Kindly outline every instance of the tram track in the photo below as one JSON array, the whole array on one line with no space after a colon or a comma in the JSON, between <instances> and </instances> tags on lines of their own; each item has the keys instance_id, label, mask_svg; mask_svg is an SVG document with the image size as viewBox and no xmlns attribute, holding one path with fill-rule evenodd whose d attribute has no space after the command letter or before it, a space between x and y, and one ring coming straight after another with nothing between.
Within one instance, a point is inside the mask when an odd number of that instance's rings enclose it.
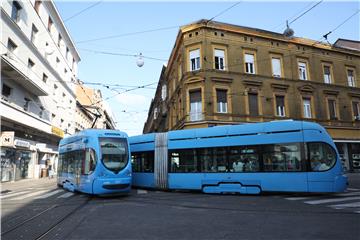
<instances>
[{"instance_id":1,"label":"tram track","mask_svg":"<svg viewBox=\"0 0 360 240\"><path fill-rule=\"evenodd\" d=\"M94 198L90 197L89 197L82 203L77 206L66 214L62 216L43 231L39 234L38 234L33 238L34 240L43 239L50 234L53 230L67 219L83 208L89 204L89 202ZM33 220L38 219L43 216L47 213L58 208L59 207L63 207L66 205L59 204L55 204L51 206L31 217L26 219L6 230L2 232L1 233L1 238L4 239L15 239L11 237L7 238L10 234L14 233L15 230L19 230L22 227L28 223ZM71 206L76 204L69 204L65 206ZM31 238L26 238L29 239Z\"/></svg>"}]
</instances>

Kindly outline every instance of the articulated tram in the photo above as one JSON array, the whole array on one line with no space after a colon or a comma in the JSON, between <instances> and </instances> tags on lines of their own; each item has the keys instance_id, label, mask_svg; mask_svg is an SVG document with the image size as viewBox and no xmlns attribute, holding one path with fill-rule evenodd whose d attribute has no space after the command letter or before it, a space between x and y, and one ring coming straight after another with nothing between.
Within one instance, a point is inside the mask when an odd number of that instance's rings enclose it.
<instances>
[{"instance_id":1,"label":"articulated tram","mask_svg":"<svg viewBox=\"0 0 360 240\"><path fill-rule=\"evenodd\" d=\"M296 121L273 121L275 122L247 124L196 129L172 131L164 133L154 133L131 137L129 139L133 172L133 186L146 188L190 190L199 190L205 193L227 193L258 194L262 192L280 191L289 192L343 192L347 186L347 177L344 173L340 159L334 143L324 128L315 123Z\"/></svg>"},{"instance_id":2,"label":"articulated tram","mask_svg":"<svg viewBox=\"0 0 360 240\"><path fill-rule=\"evenodd\" d=\"M93 194L129 193L131 188L131 175L132 173L130 159L128 139L127 134L116 130L92 129L87 129L79 132L71 136L61 140L59 146L58 185L71 191L76 191Z\"/></svg>"}]
</instances>

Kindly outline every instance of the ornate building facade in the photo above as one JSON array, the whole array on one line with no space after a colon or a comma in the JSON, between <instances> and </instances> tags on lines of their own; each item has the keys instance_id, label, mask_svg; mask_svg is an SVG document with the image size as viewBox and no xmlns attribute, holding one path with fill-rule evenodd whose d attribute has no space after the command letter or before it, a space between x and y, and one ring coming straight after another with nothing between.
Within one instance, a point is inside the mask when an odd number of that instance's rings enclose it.
<instances>
[{"instance_id":1,"label":"ornate building facade","mask_svg":"<svg viewBox=\"0 0 360 240\"><path fill-rule=\"evenodd\" d=\"M325 127L334 140L343 159L345 167L351 171L360 167L360 49L356 49L360 42L342 39L333 45L258 29L205 20L200 21L181 27L178 34L167 66L163 68L155 96L149 110L148 118L144 126L144 133L232 124L294 119L295 120L314 121Z\"/></svg>"}]
</instances>

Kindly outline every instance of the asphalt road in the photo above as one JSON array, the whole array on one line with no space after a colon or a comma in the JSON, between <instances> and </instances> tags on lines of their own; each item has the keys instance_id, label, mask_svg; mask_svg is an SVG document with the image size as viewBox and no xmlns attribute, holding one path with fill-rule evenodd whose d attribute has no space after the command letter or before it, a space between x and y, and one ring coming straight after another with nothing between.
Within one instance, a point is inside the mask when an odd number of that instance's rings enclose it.
<instances>
[{"instance_id":1,"label":"asphalt road","mask_svg":"<svg viewBox=\"0 0 360 240\"><path fill-rule=\"evenodd\" d=\"M212 195L190 192L172 192L150 191L135 189L128 196L108 197L97 197L80 194L72 194L56 187L55 179L50 180L46 179L2 184L1 203L1 233L2 239L135 239L337 239L360 239L360 174L351 174L349 189L347 193L341 195L329 194L322 195L274 194L265 194L257 196L239 195Z\"/></svg>"}]
</instances>

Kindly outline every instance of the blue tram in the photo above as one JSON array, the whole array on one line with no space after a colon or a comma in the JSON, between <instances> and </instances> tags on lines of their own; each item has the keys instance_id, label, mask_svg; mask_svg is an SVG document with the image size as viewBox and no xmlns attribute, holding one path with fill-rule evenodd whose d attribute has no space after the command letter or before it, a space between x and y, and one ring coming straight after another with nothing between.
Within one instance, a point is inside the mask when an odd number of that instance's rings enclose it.
<instances>
[{"instance_id":1,"label":"blue tram","mask_svg":"<svg viewBox=\"0 0 360 240\"><path fill-rule=\"evenodd\" d=\"M129 138L133 170L133 186L162 189L200 190L206 193L228 193L257 194L264 191L305 192L343 192L347 186L347 177L343 171L340 159L334 143L324 128L315 123L296 121L274 121L265 123L255 123L198 129L172 131L165 133L153 133Z\"/></svg>"},{"instance_id":2,"label":"blue tram","mask_svg":"<svg viewBox=\"0 0 360 240\"><path fill-rule=\"evenodd\" d=\"M58 176L57 180L58 184L71 191L76 191L93 194L129 193L131 188L131 177L132 173L130 159L128 138L127 134L116 130L94 129L87 129L79 132L71 136L61 140L59 146L59 153Z\"/></svg>"}]
</instances>

